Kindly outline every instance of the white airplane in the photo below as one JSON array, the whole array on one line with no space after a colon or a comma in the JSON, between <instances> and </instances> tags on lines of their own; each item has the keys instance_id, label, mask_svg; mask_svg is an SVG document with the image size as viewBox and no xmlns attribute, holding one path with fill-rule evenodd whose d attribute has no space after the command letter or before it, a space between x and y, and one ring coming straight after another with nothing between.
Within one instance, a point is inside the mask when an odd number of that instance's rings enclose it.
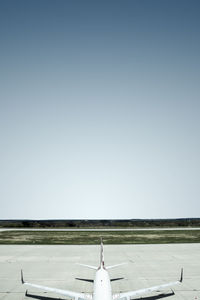
<instances>
[{"instance_id":1,"label":"white airplane","mask_svg":"<svg viewBox=\"0 0 200 300\"><path fill-rule=\"evenodd\" d=\"M96 270L95 280L76 278L84 281L94 282L93 292L92 294L80 293L67 290L60 289L48 287L36 284L31 283L24 281L23 275L23 271L21 269L21 280L22 284L36 288L59 294L67 296L76 300L80 299L81 300L119 300L125 298L129 300L133 297L159 290L160 289L167 288L181 283L183 279L183 269L181 269L181 273L180 280L168 283L147 288L127 292L123 292L112 294L111 281L119 280L124 278L118 278L110 279L109 275L107 270L118 266L123 264L121 264L105 267L104 258L103 243L101 239L100 265L99 267L81 264L81 265Z\"/></svg>"}]
</instances>

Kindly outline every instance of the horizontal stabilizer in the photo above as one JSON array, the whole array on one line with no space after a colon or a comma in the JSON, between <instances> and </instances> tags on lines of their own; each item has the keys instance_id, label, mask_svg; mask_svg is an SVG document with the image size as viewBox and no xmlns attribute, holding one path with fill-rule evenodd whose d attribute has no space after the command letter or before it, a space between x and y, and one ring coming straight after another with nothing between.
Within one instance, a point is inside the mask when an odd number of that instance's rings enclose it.
<instances>
[{"instance_id":1,"label":"horizontal stabilizer","mask_svg":"<svg viewBox=\"0 0 200 300\"><path fill-rule=\"evenodd\" d=\"M119 264L108 266L107 265L106 269L110 269L123 265L128 263L121 263Z\"/></svg>"},{"instance_id":2,"label":"horizontal stabilizer","mask_svg":"<svg viewBox=\"0 0 200 300\"><path fill-rule=\"evenodd\" d=\"M98 268L94 266L84 264L76 263L78 265L86 267L92 269L97 270Z\"/></svg>"},{"instance_id":3,"label":"horizontal stabilizer","mask_svg":"<svg viewBox=\"0 0 200 300\"><path fill-rule=\"evenodd\" d=\"M78 278L74 278L77 280L84 281L92 283L95 281L91 279Z\"/></svg>"}]
</instances>

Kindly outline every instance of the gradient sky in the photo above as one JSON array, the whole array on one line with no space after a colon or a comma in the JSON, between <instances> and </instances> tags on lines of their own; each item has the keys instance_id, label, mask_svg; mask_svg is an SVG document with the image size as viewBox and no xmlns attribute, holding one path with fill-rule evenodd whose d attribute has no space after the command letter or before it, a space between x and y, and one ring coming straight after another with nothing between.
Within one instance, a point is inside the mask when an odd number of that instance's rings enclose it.
<instances>
[{"instance_id":1,"label":"gradient sky","mask_svg":"<svg viewBox=\"0 0 200 300\"><path fill-rule=\"evenodd\" d=\"M200 38L200 1L168 0L125 0L103 1L29 0L19 1L1 0L0 5L0 218L64 219L153 218L200 217Z\"/></svg>"}]
</instances>

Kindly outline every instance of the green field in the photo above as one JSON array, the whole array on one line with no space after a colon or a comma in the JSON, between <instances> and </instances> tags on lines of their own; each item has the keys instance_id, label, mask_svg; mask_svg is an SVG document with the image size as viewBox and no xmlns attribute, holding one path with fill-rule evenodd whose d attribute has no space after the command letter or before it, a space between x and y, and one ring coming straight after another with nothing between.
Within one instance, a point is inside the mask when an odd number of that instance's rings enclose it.
<instances>
[{"instance_id":1,"label":"green field","mask_svg":"<svg viewBox=\"0 0 200 300\"><path fill-rule=\"evenodd\" d=\"M80 245L85 244L89 245L95 244L99 244L100 240L100 237L102 237L105 244L154 244L177 243L200 243L200 230L141 230L136 231L69 231L4 231L0 232L0 244L10 244L17 245L15 244L40 245L44 244L49 245Z\"/></svg>"}]
</instances>

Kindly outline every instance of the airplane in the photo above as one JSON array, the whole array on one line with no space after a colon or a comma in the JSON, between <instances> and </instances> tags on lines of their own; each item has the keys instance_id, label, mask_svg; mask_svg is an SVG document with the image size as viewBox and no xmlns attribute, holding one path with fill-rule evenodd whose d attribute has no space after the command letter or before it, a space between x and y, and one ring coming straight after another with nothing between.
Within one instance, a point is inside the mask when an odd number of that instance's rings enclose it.
<instances>
[{"instance_id":1,"label":"airplane","mask_svg":"<svg viewBox=\"0 0 200 300\"><path fill-rule=\"evenodd\" d=\"M100 263L99 267L89 265L81 264L80 265L96 270L96 272L94 280L89 279L77 278L75 279L92 282L94 283L93 288L93 293L91 294L80 292L75 292L68 290L59 289L35 284L24 281L23 272L21 269L21 283L24 285L29 286L51 292L58 294L67 296L76 300L120 300L124 298L129 300L133 297L139 296L148 293L161 289L166 288L182 283L183 279L183 267L181 270L181 274L180 279L176 281L147 288L126 292L122 292L113 294L111 287L111 281L120 280L124 278L116 278L110 279L109 274L107 270L121 265L123 264L119 264L105 267L104 257L104 253L103 242L101 238L100 259Z\"/></svg>"}]
</instances>

